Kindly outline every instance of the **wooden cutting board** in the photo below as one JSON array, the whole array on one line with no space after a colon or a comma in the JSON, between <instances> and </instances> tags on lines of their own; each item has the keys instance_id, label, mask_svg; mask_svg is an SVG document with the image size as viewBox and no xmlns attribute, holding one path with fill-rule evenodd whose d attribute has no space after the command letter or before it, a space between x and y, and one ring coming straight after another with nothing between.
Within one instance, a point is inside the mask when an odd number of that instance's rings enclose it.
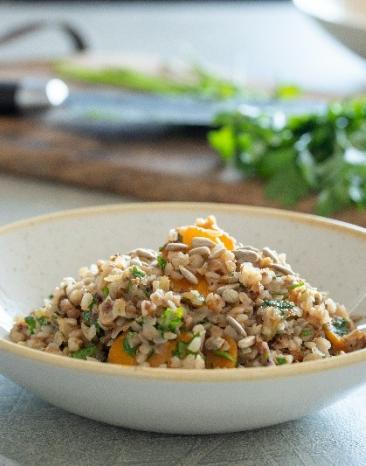
<instances>
[{"instance_id":1,"label":"wooden cutting board","mask_svg":"<svg viewBox=\"0 0 366 466\"><path fill-rule=\"evenodd\" d=\"M78 134L48 125L36 118L0 117L0 170L24 176L29 176L128 195L151 201L210 201L276 207L282 207L264 196L262 185L254 181L243 181L238 173L222 166L219 157L209 148L204 134L189 135L177 132L158 136L144 136L143 138L105 139ZM50 75L50 67L45 64L32 64L22 65L8 64L0 68L0 78L19 76L27 74ZM366 213L353 209L337 214L337 218L366 227ZM302 212L311 212L314 205L314 199L310 198L301 202L296 209Z\"/></svg>"}]
</instances>

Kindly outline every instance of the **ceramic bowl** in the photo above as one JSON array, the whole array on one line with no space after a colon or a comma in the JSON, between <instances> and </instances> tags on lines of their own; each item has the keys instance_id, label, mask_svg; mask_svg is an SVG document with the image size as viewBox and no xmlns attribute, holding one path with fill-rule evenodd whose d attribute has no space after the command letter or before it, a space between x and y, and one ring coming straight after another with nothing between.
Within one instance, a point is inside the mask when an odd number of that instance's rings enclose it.
<instances>
[{"instance_id":1,"label":"ceramic bowl","mask_svg":"<svg viewBox=\"0 0 366 466\"><path fill-rule=\"evenodd\" d=\"M145 203L78 210L40 217L0 228L0 302L0 368L2 373L51 403L77 414L108 423L132 428L171 433L193 434L237 431L256 428L299 418L332 403L366 381L366 350L322 360L285 366L243 369L181 370L127 367L73 359L41 352L12 343L7 338L15 314L28 312L42 303L44 298L63 277L76 274L80 266L115 253L127 251L139 246L156 248L163 243L170 228L192 222L196 218L212 213L223 227L243 242L287 252L290 263L313 284L329 292L339 301L350 306L365 285L366 230L355 226L307 215L267 209L213 204L149 204Z\"/></svg>"},{"instance_id":2,"label":"ceramic bowl","mask_svg":"<svg viewBox=\"0 0 366 466\"><path fill-rule=\"evenodd\" d=\"M293 0L293 3L303 12L313 18L338 40L350 49L366 59L366 0Z\"/></svg>"}]
</instances>

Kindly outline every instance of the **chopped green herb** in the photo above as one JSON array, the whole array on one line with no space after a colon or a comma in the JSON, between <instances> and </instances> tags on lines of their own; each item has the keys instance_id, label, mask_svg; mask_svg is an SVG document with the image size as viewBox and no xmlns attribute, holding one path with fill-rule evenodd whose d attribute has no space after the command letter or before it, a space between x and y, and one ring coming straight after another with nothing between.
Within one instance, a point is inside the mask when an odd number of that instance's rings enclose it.
<instances>
[{"instance_id":1,"label":"chopped green herb","mask_svg":"<svg viewBox=\"0 0 366 466\"><path fill-rule=\"evenodd\" d=\"M175 308L177 309L168 308L164 311L158 322L158 328L162 331L169 331L174 332L181 326L183 322L184 310L182 307Z\"/></svg>"},{"instance_id":2,"label":"chopped green herb","mask_svg":"<svg viewBox=\"0 0 366 466\"><path fill-rule=\"evenodd\" d=\"M141 278L145 276L145 273L137 267L135 266L134 265L131 271L132 275L136 278Z\"/></svg>"},{"instance_id":3,"label":"chopped green herb","mask_svg":"<svg viewBox=\"0 0 366 466\"><path fill-rule=\"evenodd\" d=\"M28 316L26 317L25 318L25 322L27 325L28 329L30 333L30 334L34 334L36 326L36 319L32 316Z\"/></svg>"},{"instance_id":4,"label":"chopped green herb","mask_svg":"<svg viewBox=\"0 0 366 466\"><path fill-rule=\"evenodd\" d=\"M165 268L165 267L167 263L167 262L160 254L157 258L157 261L159 266L162 270L163 272Z\"/></svg>"},{"instance_id":5,"label":"chopped green herb","mask_svg":"<svg viewBox=\"0 0 366 466\"><path fill-rule=\"evenodd\" d=\"M230 361L234 363L235 361L235 360L228 352L219 350L215 350L217 351L213 351L213 355L214 354L217 356L221 357Z\"/></svg>"},{"instance_id":6,"label":"chopped green herb","mask_svg":"<svg viewBox=\"0 0 366 466\"><path fill-rule=\"evenodd\" d=\"M123 348L126 353L130 356L133 357L136 355L137 347L133 347L130 345L129 338L130 338L136 335L136 332L128 332L126 336L123 340Z\"/></svg>"},{"instance_id":7,"label":"chopped green herb","mask_svg":"<svg viewBox=\"0 0 366 466\"><path fill-rule=\"evenodd\" d=\"M104 286L106 287L103 287L102 291L104 299L106 299L109 295L109 290L108 286Z\"/></svg>"},{"instance_id":8,"label":"chopped green herb","mask_svg":"<svg viewBox=\"0 0 366 466\"><path fill-rule=\"evenodd\" d=\"M48 297L48 299L51 299L49 300L53 299L54 295L52 294L51 293Z\"/></svg>"},{"instance_id":9,"label":"chopped green herb","mask_svg":"<svg viewBox=\"0 0 366 466\"><path fill-rule=\"evenodd\" d=\"M188 345L189 344L182 341L178 341L176 348L173 354L173 355L178 357L179 359L183 359L187 356L188 352L187 349Z\"/></svg>"},{"instance_id":10,"label":"chopped green herb","mask_svg":"<svg viewBox=\"0 0 366 466\"><path fill-rule=\"evenodd\" d=\"M88 307L89 311L93 311L92 310L94 306L94 305L98 304L98 299L96 295L93 298L92 302L90 303Z\"/></svg>"},{"instance_id":11,"label":"chopped green herb","mask_svg":"<svg viewBox=\"0 0 366 466\"><path fill-rule=\"evenodd\" d=\"M287 359L286 358L282 356L278 356L277 358L276 356L276 361L277 365L282 365L287 363Z\"/></svg>"},{"instance_id":12,"label":"chopped green herb","mask_svg":"<svg viewBox=\"0 0 366 466\"><path fill-rule=\"evenodd\" d=\"M290 309L292 309L295 305L295 304L289 301L285 300L265 300L262 305L264 307L275 307L281 310Z\"/></svg>"},{"instance_id":13,"label":"chopped green herb","mask_svg":"<svg viewBox=\"0 0 366 466\"><path fill-rule=\"evenodd\" d=\"M48 320L47 318L43 316L44 317L40 317L36 318L37 323L41 326L41 327L46 325L48 324Z\"/></svg>"},{"instance_id":14,"label":"chopped green herb","mask_svg":"<svg viewBox=\"0 0 366 466\"><path fill-rule=\"evenodd\" d=\"M334 317L331 324L334 333L340 336L343 336L349 333L350 329L350 323L346 318Z\"/></svg>"},{"instance_id":15,"label":"chopped green herb","mask_svg":"<svg viewBox=\"0 0 366 466\"><path fill-rule=\"evenodd\" d=\"M132 281L129 281L127 287L127 292L130 293L131 293L134 287L134 283L133 285Z\"/></svg>"},{"instance_id":16,"label":"chopped green herb","mask_svg":"<svg viewBox=\"0 0 366 466\"><path fill-rule=\"evenodd\" d=\"M304 338L305 336L305 338L313 335L313 330L309 328L305 328L305 330L304 328L300 334L300 336Z\"/></svg>"},{"instance_id":17,"label":"chopped green herb","mask_svg":"<svg viewBox=\"0 0 366 466\"><path fill-rule=\"evenodd\" d=\"M297 288L301 287L305 285L304 281L300 281L300 282L294 284L288 287L288 290L293 290Z\"/></svg>"},{"instance_id":18,"label":"chopped green herb","mask_svg":"<svg viewBox=\"0 0 366 466\"><path fill-rule=\"evenodd\" d=\"M85 324L89 326L91 326L91 323L92 311L86 311L82 312L82 319Z\"/></svg>"},{"instance_id":19,"label":"chopped green herb","mask_svg":"<svg viewBox=\"0 0 366 466\"><path fill-rule=\"evenodd\" d=\"M90 344L77 351L72 353L71 356L73 358L82 359L86 360L88 356L89 357L93 357L96 355L97 347L94 345Z\"/></svg>"}]
</instances>

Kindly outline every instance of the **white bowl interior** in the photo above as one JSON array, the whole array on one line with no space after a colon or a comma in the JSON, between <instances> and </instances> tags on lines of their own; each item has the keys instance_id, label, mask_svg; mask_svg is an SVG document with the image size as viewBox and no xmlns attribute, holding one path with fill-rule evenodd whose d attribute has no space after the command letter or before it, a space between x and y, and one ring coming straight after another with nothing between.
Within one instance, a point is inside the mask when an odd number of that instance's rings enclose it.
<instances>
[{"instance_id":1,"label":"white bowl interior","mask_svg":"<svg viewBox=\"0 0 366 466\"><path fill-rule=\"evenodd\" d=\"M262 247L267 245L281 252L286 252L290 263L302 275L318 288L329 291L335 299L349 306L353 304L356 298L366 286L364 275L366 259L365 239L361 235L309 218L259 209L227 208L218 206L188 205L152 205L146 204L130 208L122 206L77 212L59 216L52 216L41 221L32 221L0 233L0 255L2 265L0 271L0 335L5 337L10 328L14 317L17 313L26 313L42 304L44 298L48 296L64 276L75 276L81 265L88 265L117 252L126 252L137 247L158 248L164 241L170 228L179 225L189 224L199 217L215 214L220 225L243 243Z\"/></svg>"}]
</instances>

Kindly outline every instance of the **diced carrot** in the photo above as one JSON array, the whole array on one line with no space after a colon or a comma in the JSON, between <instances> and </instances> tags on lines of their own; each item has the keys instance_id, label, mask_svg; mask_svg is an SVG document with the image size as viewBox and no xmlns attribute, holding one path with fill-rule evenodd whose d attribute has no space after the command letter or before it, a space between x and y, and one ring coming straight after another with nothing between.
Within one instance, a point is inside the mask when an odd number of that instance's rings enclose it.
<instances>
[{"instance_id":1,"label":"diced carrot","mask_svg":"<svg viewBox=\"0 0 366 466\"><path fill-rule=\"evenodd\" d=\"M158 367L163 364L167 364L168 365L170 364L173 353L176 347L176 342L175 340L173 341L168 341L160 346L157 353L156 351L148 360L149 363L151 367Z\"/></svg>"},{"instance_id":2,"label":"diced carrot","mask_svg":"<svg viewBox=\"0 0 366 466\"><path fill-rule=\"evenodd\" d=\"M344 338L343 337L336 334L332 331L329 324L326 324L322 326L326 337L330 342L332 346L333 349L337 351L345 351L346 349L346 343Z\"/></svg>"},{"instance_id":3,"label":"diced carrot","mask_svg":"<svg viewBox=\"0 0 366 466\"><path fill-rule=\"evenodd\" d=\"M213 351L209 350L206 354L206 368L235 368L237 365L238 355L238 351L236 342L231 336L226 336L225 339L229 345L229 349L226 351Z\"/></svg>"},{"instance_id":4,"label":"diced carrot","mask_svg":"<svg viewBox=\"0 0 366 466\"><path fill-rule=\"evenodd\" d=\"M187 245L191 246L193 238L198 237L202 237L207 238L214 242L218 243L222 243L228 250L233 250L235 247L235 240L230 236L226 233L220 230L210 229L205 228L197 226L180 227L178 230L182 238L182 242Z\"/></svg>"},{"instance_id":5,"label":"diced carrot","mask_svg":"<svg viewBox=\"0 0 366 466\"><path fill-rule=\"evenodd\" d=\"M189 282L185 279L172 281L172 287L174 291L179 292L184 292L190 290L195 290L199 291L200 295L207 296L208 292L208 286L207 282L205 278L201 277L196 285Z\"/></svg>"},{"instance_id":6,"label":"diced carrot","mask_svg":"<svg viewBox=\"0 0 366 466\"><path fill-rule=\"evenodd\" d=\"M127 365L136 365L136 361L135 357L128 354L124 348L124 340L126 336L122 334L117 337L110 348L108 355L108 363Z\"/></svg>"}]
</instances>

